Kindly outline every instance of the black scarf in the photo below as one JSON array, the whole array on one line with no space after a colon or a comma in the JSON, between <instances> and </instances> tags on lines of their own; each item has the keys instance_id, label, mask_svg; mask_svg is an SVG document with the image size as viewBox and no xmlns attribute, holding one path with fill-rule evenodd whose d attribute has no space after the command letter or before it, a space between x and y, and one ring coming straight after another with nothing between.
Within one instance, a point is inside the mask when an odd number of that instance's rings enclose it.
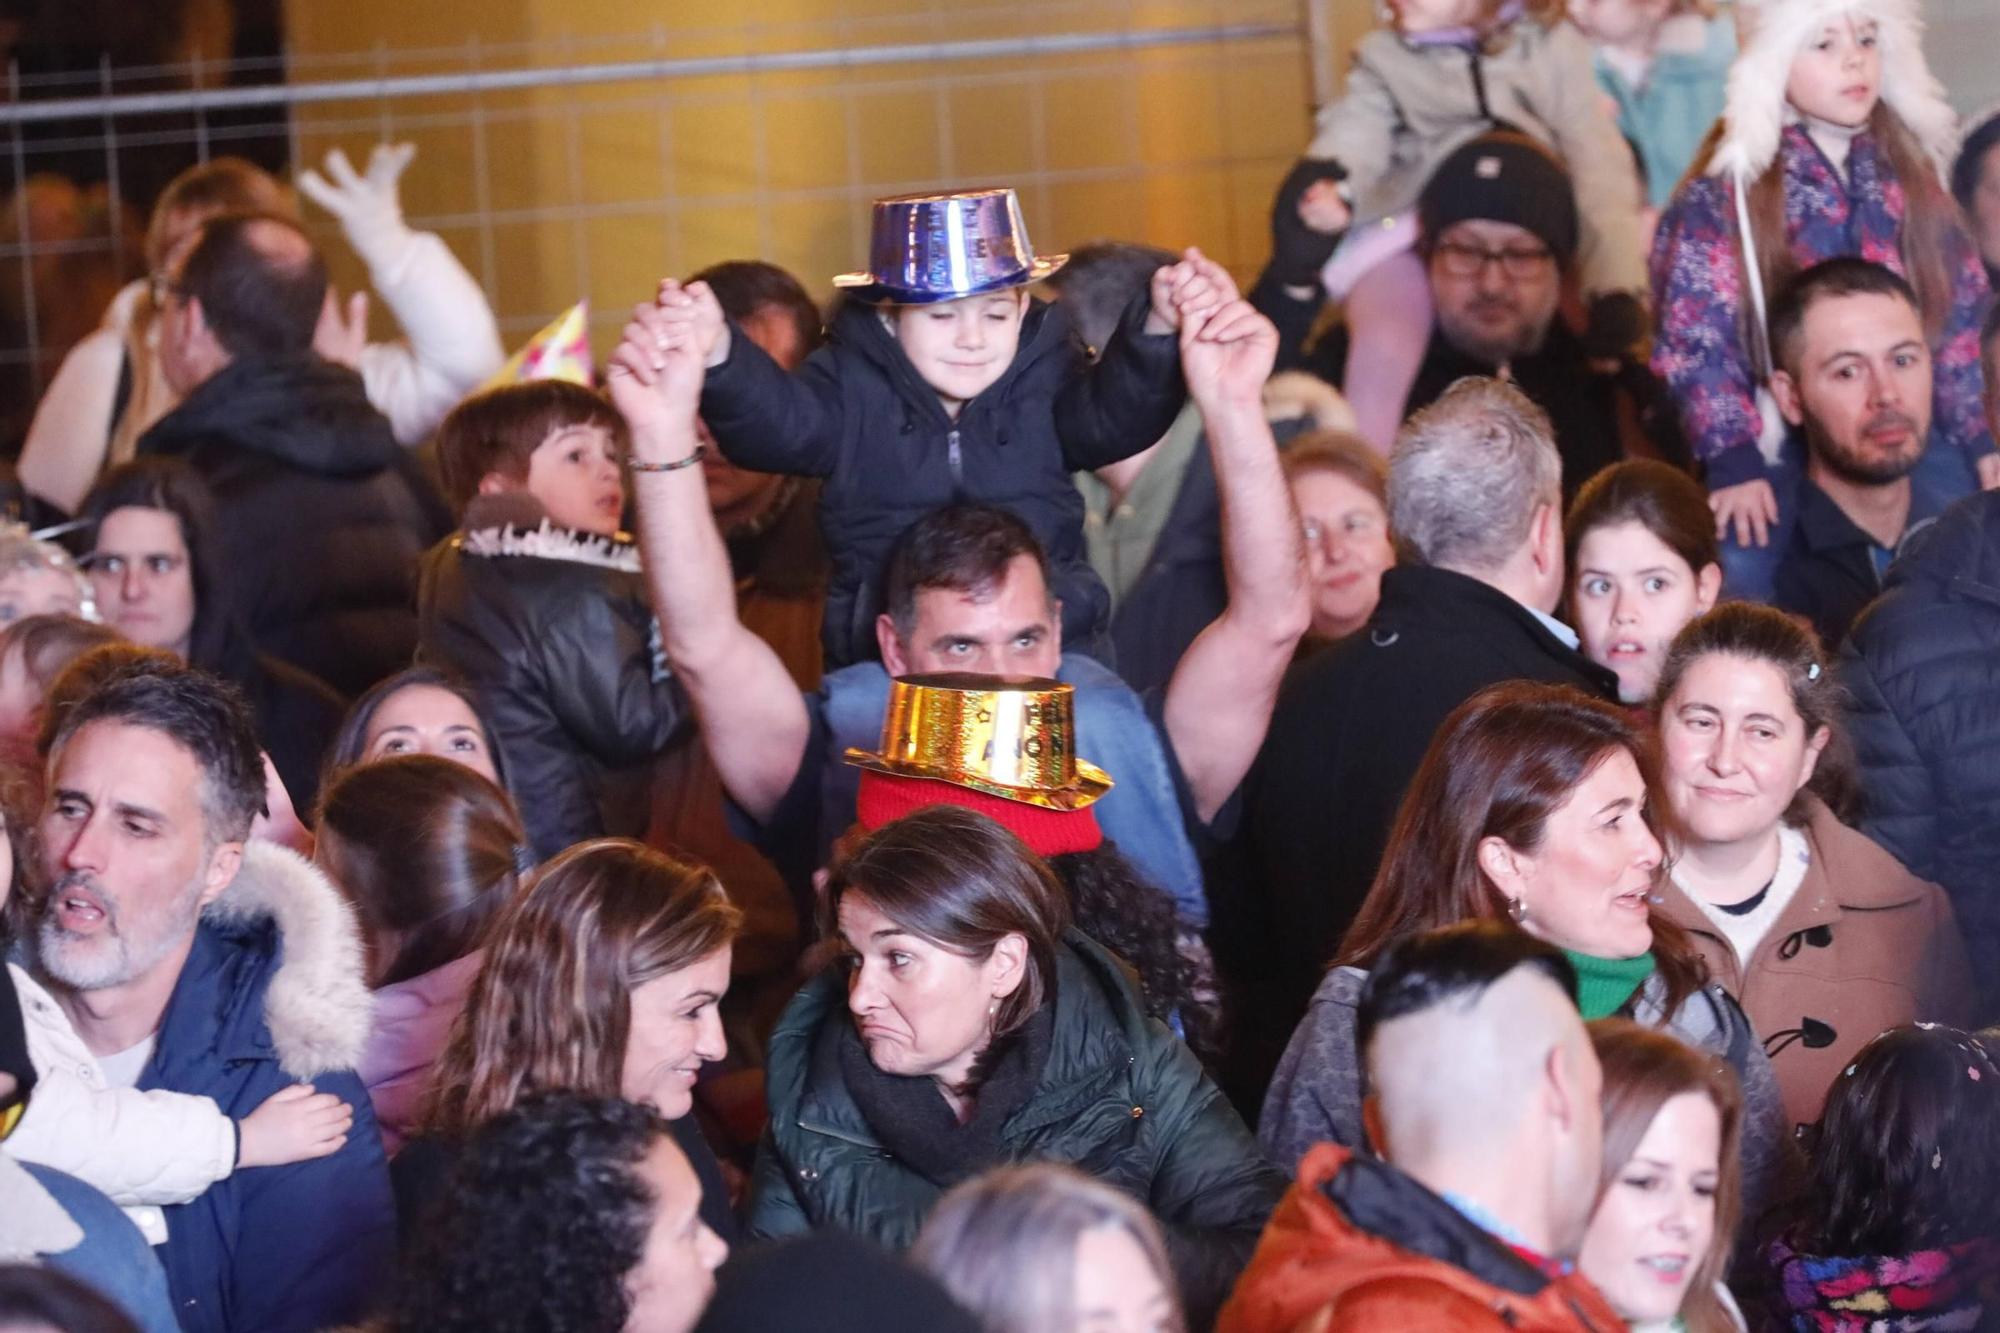
<instances>
[{"instance_id":1,"label":"black scarf","mask_svg":"<svg viewBox=\"0 0 2000 1333\"><path fill-rule=\"evenodd\" d=\"M1022 1027L980 1060L985 1067L971 1118L961 1125L933 1078L890 1075L876 1068L851 1023L843 1023L837 1059L844 1084L867 1122L891 1153L943 1189L1006 1161L999 1132L1008 1118L1029 1100L1041 1080L1051 1046L1054 1004L1051 996Z\"/></svg>"}]
</instances>

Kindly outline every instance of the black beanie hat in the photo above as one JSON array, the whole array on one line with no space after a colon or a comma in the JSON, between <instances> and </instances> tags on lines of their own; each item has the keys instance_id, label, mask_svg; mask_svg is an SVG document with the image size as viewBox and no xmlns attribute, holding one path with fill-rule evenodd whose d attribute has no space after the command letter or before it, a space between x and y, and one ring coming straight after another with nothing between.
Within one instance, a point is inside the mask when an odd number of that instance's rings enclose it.
<instances>
[{"instance_id":1,"label":"black beanie hat","mask_svg":"<svg viewBox=\"0 0 2000 1333\"><path fill-rule=\"evenodd\" d=\"M1481 134L1457 148L1439 164L1420 196L1418 205L1421 230L1426 244L1433 244L1447 228L1469 219L1517 224L1540 238L1565 268L1574 260L1578 242L1579 220L1572 181L1558 158L1536 141L1516 131L1496 130Z\"/></svg>"},{"instance_id":2,"label":"black beanie hat","mask_svg":"<svg viewBox=\"0 0 2000 1333\"><path fill-rule=\"evenodd\" d=\"M776 1333L780 1330L808 1330L823 1333L979 1333L979 1320L953 1302L940 1283L872 1242L837 1230L829 1229L746 1249L720 1271L714 1296L694 1333Z\"/></svg>"}]
</instances>

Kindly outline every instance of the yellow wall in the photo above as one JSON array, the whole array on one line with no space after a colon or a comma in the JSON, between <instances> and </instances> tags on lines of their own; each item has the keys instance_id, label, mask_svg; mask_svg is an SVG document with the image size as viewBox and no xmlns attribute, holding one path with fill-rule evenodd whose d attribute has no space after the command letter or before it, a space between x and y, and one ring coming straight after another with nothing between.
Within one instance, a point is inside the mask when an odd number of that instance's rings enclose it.
<instances>
[{"instance_id":1,"label":"yellow wall","mask_svg":"<svg viewBox=\"0 0 2000 1333\"><path fill-rule=\"evenodd\" d=\"M1288 40L976 64L877 66L840 70L305 107L296 114L299 158L311 162L337 143L357 159L382 135L417 142L420 154L404 185L411 219L439 231L491 290L511 344L580 295L592 300L599 351L657 278L731 257L762 256L789 267L821 294L831 274L865 265L868 198L896 191L988 184L1018 184L1037 247L1049 251L1104 237L1203 247L1248 278L1266 253L1269 192L1307 136L1313 74L1304 45ZM930 0L742 0L734 6L599 0L291 0L287 18L294 80L693 56L1232 22L1299 22L1297 0L1021 0L1000 6ZM1341 21L1326 26L1348 41L1367 22L1365 3L1331 0ZM337 281L358 281L353 264L332 244Z\"/></svg>"}]
</instances>

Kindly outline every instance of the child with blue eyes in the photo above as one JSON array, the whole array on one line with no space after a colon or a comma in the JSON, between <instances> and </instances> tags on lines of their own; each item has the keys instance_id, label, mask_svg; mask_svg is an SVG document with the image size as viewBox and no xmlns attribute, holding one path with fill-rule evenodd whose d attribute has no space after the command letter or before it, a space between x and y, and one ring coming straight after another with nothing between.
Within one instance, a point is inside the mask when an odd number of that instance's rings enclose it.
<instances>
[{"instance_id":1,"label":"child with blue eyes","mask_svg":"<svg viewBox=\"0 0 2000 1333\"><path fill-rule=\"evenodd\" d=\"M1916 0L1764 0L1738 6L1748 34L1729 81L1725 110L1659 221L1650 262L1657 325L1652 364L1680 405L1684 433L1704 471L1731 595L1768 601L1802 463L1767 386L1773 367L1767 335L1767 305L1787 279L1826 259L1858 256L1905 276L1917 292L1935 365L1931 447L1917 467L1944 494L2000 485L2000 457L1982 411L1978 330L1991 295L1978 251L1941 179L1956 140L1956 117L1924 61Z\"/></svg>"},{"instance_id":2,"label":"child with blue eyes","mask_svg":"<svg viewBox=\"0 0 2000 1333\"><path fill-rule=\"evenodd\" d=\"M700 408L707 431L730 463L758 471L826 478L819 516L833 564L822 629L829 670L876 657L883 578L895 540L921 516L948 503L981 502L1006 507L1030 525L1046 552L1051 597L1060 603L1064 646L1102 656L1111 596L1085 558L1083 504L1070 476L1134 455L1164 437L1184 403L1177 330L1237 295L1227 272L1195 251L1155 273L1147 297L1135 300L1103 349L1085 349L1060 305L1033 299L1027 289L1056 271L1067 257L1034 255L1014 190L884 199L875 204L870 271L834 278L845 299L831 320L828 344L789 375L728 322L705 284L662 283L658 302L671 320L690 328L708 363Z\"/></svg>"}]
</instances>

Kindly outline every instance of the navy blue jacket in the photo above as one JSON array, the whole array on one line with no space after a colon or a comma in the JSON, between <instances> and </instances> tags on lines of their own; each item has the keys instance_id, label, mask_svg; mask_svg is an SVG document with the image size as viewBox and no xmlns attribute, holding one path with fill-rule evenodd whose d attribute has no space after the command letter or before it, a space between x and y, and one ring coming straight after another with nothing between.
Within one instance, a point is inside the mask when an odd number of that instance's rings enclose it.
<instances>
[{"instance_id":1,"label":"navy blue jacket","mask_svg":"<svg viewBox=\"0 0 2000 1333\"><path fill-rule=\"evenodd\" d=\"M184 1333L307 1333L358 1320L367 1313L394 1260L394 1210L380 1135L365 1089L356 1074L342 1070L312 1080L319 1091L339 1094L353 1109L354 1122L344 1147L326 1158L286 1166L240 1169L186 1204L165 1208L170 1240L159 1251ZM299 1080L283 1071L266 1017L266 994L284 956L281 932L270 919L232 920L204 917L164 1015L154 1053L137 1086L206 1096L239 1121L275 1092Z\"/></svg>"},{"instance_id":2,"label":"navy blue jacket","mask_svg":"<svg viewBox=\"0 0 2000 1333\"><path fill-rule=\"evenodd\" d=\"M789 375L737 330L727 359L708 373L700 403L704 420L729 462L759 471L823 477L819 515L832 565L822 636L828 670L876 657L875 627L889 556L902 532L935 508L961 501L1007 508L1032 528L1045 550L1050 592L1062 602L1063 642L1074 651L1102 651L1110 596L1086 558L1083 536L1084 507L1069 474L1130 457L1159 440L1186 401L1176 336L1144 333L1149 302L1133 301L1101 358L1092 363L1061 305L1034 302L1025 316L1015 359L996 382L950 417L872 307L850 302L831 321L830 341Z\"/></svg>"}]
</instances>

